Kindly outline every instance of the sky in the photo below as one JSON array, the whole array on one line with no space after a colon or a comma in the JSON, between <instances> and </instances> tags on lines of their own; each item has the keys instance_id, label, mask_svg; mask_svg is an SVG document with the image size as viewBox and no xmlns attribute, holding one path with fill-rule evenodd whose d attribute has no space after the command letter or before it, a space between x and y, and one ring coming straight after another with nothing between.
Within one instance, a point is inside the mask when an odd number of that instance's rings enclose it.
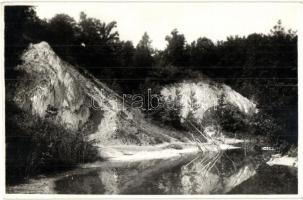
<instances>
[{"instance_id":1,"label":"sky","mask_svg":"<svg viewBox=\"0 0 303 200\"><path fill-rule=\"evenodd\" d=\"M80 12L84 11L88 17L93 17L105 22L116 21L121 40L130 40L136 45L146 31L151 38L153 47L159 49L164 49L166 45L165 36L169 34L176 27L180 33L184 34L188 44L200 37L205 37L209 38L215 42L219 40L225 40L227 36L234 35L245 36L252 33L269 33L271 28L281 19L283 26L288 29L298 30L299 16L299 8L298 3L240 3L213 3L199 2L183 3L140 2L116 2L74 3L63 2L59 3L43 3L37 5L36 10L39 17L48 19L59 13L64 13L69 15L78 21Z\"/></svg>"}]
</instances>

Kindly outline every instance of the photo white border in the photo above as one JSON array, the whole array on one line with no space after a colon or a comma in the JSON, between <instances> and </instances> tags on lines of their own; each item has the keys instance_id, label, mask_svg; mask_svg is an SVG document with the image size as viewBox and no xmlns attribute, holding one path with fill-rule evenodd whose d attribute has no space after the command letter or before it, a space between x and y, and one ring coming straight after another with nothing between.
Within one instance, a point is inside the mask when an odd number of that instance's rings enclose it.
<instances>
[{"instance_id":1,"label":"photo white border","mask_svg":"<svg viewBox=\"0 0 303 200\"><path fill-rule=\"evenodd\" d=\"M303 0L284 1L286 0L264 1L258 0L252 1L248 0L236 1L223 0L219 1L197 1L193 0L189 1L181 0L183 1L175 1L167 0L163 1L159 0L152 0L132 1L126 0L98 1L69 0L65 1L60 0L46 1L48 0L28 1L10 0L6 1L0 0L1 7L0 26L0 72L0 102L1 100L0 109L1 112L0 117L0 130L1 134L0 145L1 148L0 153L1 158L0 167L0 177L1 197L4 199L35 199L39 200L46 199L72 199L76 200L89 199L164 199L303 199L303 188L302 171L303 161L302 163L303 149L302 147L303 143L302 126L301 124L303 117L302 96L303 92L303 69L300 68L303 66L303 40L302 36L303 30ZM5 187L5 108L4 63L4 6L9 5L38 5L48 3L54 3L59 4L64 2L91 3L121 3L130 2L128 3L136 2L143 3L147 2L164 3L227 3L293 3L298 4L299 10L300 10L298 18L299 18L298 35L298 96L299 100L298 113L298 194L292 195L70 195L48 194L6 194Z\"/></svg>"}]
</instances>

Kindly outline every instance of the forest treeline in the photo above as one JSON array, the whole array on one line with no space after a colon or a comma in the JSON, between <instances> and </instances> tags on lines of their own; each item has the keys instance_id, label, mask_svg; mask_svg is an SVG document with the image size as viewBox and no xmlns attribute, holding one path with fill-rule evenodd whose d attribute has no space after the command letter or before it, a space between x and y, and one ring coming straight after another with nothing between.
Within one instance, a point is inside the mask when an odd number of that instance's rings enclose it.
<instances>
[{"instance_id":1,"label":"forest treeline","mask_svg":"<svg viewBox=\"0 0 303 200\"><path fill-rule=\"evenodd\" d=\"M226 83L244 96L253 100L264 114L275 121L275 134L293 142L297 142L297 114L298 106L297 83L297 33L292 30L285 30L279 20L268 33L253 33L247 36L230 36L224 41L215 42L202 36L189 44L184 35L175 29L165 37L166 45L165 49L161 50L154 49L152 45L152 39L144 32L142 38L136 45L129 41L124 41L120 39L116 28L118 24L114 22L105 23L101 19L91 18L81 11L78 21L65 14L58 14L50 19L41 19L36 15L34 7L17 6L11 7L6 5L5 10L5 73L7 85L19 75L12 69L20 63L19 56L29 43L44 41L48 42L57 54L66 61L90 72L96 77L120 93L145 93L148 87L156 91L165 84L175 83L185 79L198 79L202 73L219 82Z\"/></svg>"}]
</instances>

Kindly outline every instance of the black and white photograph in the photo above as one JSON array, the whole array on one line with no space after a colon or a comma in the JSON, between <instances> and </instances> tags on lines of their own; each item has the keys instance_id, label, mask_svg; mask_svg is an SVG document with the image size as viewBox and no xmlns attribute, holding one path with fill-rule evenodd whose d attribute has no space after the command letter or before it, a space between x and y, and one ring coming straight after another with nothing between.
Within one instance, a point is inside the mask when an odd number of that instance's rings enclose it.
<instances>
[{"instance_id":1,"label":"black and white photograph","mask_svg":"<svg viewBox=\"0 0 303 200\"><path fill-rule=\"evenodd\" d=\"M4 62L1 69L4 86L3 97L3 147L5 167L1 172L5 177L5 196L23 194L22 199L34 194L47 195L81 195L81 197L115 195L145 195L145 197L179 195L181 197L195 195L211 197L215 195L261 195L267 197L274 195L300 195L299 165L298 114L298 79L298 42L301 7L301 2L267 2L149 1L41 2L31 3L2 3Z\"/></svg>"}]
</instances>

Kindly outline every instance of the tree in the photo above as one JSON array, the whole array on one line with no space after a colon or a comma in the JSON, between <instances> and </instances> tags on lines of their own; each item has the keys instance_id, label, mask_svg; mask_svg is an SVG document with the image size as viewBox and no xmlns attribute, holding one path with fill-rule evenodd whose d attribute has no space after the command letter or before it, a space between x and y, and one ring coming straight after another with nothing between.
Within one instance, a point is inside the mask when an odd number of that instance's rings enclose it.
<instances>
[{"instance_id":1,"label":"tree","mask_svg":"<svg viewBox=\"0 0 303 200\"><path fill-rule=\"evenodd\" d=\"M122 41L121 44L120 54L121 58L121 65L124 67L128 67L132 66L134 61L133 60L134 55L135 51L135 49L132 42L130 41Z\"/></svg>"},{"instance_id":2,"label":"tree","mask_svg":"<svg viewBox=\"0 0 303 200\"><path fill-rule=\"evenodd\" d=\"M46 39L54 49L63 59L68 61L74 63L78 55L73 51L75 45L81 45L76 43L77 25L75 20L71 17L65 14L58 14L49 20L47 27L48 29L48 36Z\"/></svg>"},{"instance_id":3,"label":"tree","mask_svg":"<svg viewBox=\"0 0 303 200\"><path fill-rule=\"evenodd\" d=\"M102 22L98 19L87 17L87 16L84 12L80 12L80 19L79 26L81 30L82 35L82 39L84 39L84 42L101 42L114 43L118 41L119 41L119 33L113 30L117 27L117 22L113 21L107 24L104 22Z\"/></svg>"},{"instance_id":4,"label":"tree","mask_svg":"<svg viewBox=\"0 0 303 200\"><path fill-rule=\"evenodd\" d=\"M14 71L14 68L20 61L19 57L23 50L27 47L29 43L33 41L32 35L33 31L39 31L39 28L35 27L39 19L36 15L35 9L31 6L5 6L4 14L5 18L5 73L6 79L11 78L15 78L16 75Z\"/></svg>"},{"instance_id":5,"label":"tree","mask_svg":"<svg viewBox=\"0 0 303 200\"><path fill-rule=\"evenodd\" d=\"M117 53L119 48L119 36L118 32L114 30L117 26L117 23L114 21L107 24L104 22L102 22L98 19L88 17L84 12L80 12L80 20L78 24L79 30L78 42L81 46L78 51L81 55L80 60L80 64L83 65L96 75L98 77L104 77L108 78L113 75L114 72L108 68L109 66L114 67L118 67Z\"/></svg>"},{"instance_id":6,"label":"tree","mask_svg":"<svg viewBox=\"0 0 303 200\"><path fill-rule=\"evenodd\" d=\"M152 67L151 66L153 65L153 56L152 58L153 49L151 45L152 42L149 37L147 33L145 32L142 37L142 38L137 45L136 48L134 56L134 65L135 67L146 68L143 70L147 71L145 70Z\"/></svg>"},{"instance_id":7,"label":"tree","mask_svg":"<svg viewBox=\"0 0 303 200\"><path fill-rule=\"evenodd\" d=\"M50 36L52 37L50 41L54 41L58 44L62 45L66 45L71 44L74 39L75 36L76 22L73 18L65 14L58 14L49 20L49 31L51 32Z\"/></svg>"},{"instance_id":8,"label":"tree","mask_svg":"<svg viewBox=\"0 0 303 200\"><path fill-rule=\"evenodd\" d=\"M200 67L197 69L204 71L205 68L214 65L217 59L214 52L215 48L215 46L213 42L209 39L204 37L203 38L199 38L195 41L192 42L189 48L190 60L190 64L191 66Z\"/></svg>"},{"instance_id":9,"label":"tree","mask_svg":"<svg viewBox=\"0 0 303 200\"><path fill-rule=\"evenodd\" d=\"M116 79L121 79L116 83L120 84L120 86L124 85L128 85L128 87L121 87L122 91L126 93L131 93L131 92L134 87L132 82L128 81L130 79L134 79L132 78L136 76L136 70L133 68L134 58L135 49L131 41L122 41L116 45L118 46L117 50L116 55L118 66L120 66L117 70L115 74Z\"/></svg>"},{"instance_id":10,"label":"tree","mask_svg":"<svg viewBox=\"0 0 303 200\"><path fill-rule=\"evenodd\" d=\"M275 36L281 35L285 35L285 29L282 25L282 21L280 20L278 20L277 24L273 27L274 28L270 30L270 33L273 35L277 35Z\"/></svg>"},{"instance_id":11,"label":"tree","mask_svg":"<svg viewBox=\"0 0 303 200\"><path fill-rule=\"evenodd\" d=\"M179 34L178 30L176 29L174 29L169 36L166 36L165 40L168 42L167 45L166 49L164 51L164 58L166 62L166 64L171 64L177 66L182 66L187 65L188 57L187 53L185 36L183 34Z\"/></svg>"},{"instance_id":12,"label":"tree","mask_svg":"<svg viewBox=\"0 0 303 200\"><path fill-rule=\"evenodd\" d=\"M200 107L200 104L199 106L195 93L196 95L195 91L191 90L188 102L189 108L187 109L189 109L188 113L186 117L186 121L185 121L183 126L189 130L192 130L193 127L191 126L194 125L196 127L200 127L200 125L199 121L195 116L195 114Z\"/></svg>"},{"instance_id":13,"label":"tree","mask_svg":"<svg viewBox=\"0 0 303 200\"><path fill-rule=\"evenodd\" d=\"M162 102L161 103L161 110L155 115L154 116L155 120L159 120L160 119L162 123L167 124L165 125L170 125L175 128L180 129L184 129L184 126L182 126L181 121L182 121L181 116L181 111L183 108L183 104L182 106L181 99L182 97L181 92L179 88L177 88L174 95L170 95L165 99L166 98L161 98Z\"/></svg>"}]
</instances>

